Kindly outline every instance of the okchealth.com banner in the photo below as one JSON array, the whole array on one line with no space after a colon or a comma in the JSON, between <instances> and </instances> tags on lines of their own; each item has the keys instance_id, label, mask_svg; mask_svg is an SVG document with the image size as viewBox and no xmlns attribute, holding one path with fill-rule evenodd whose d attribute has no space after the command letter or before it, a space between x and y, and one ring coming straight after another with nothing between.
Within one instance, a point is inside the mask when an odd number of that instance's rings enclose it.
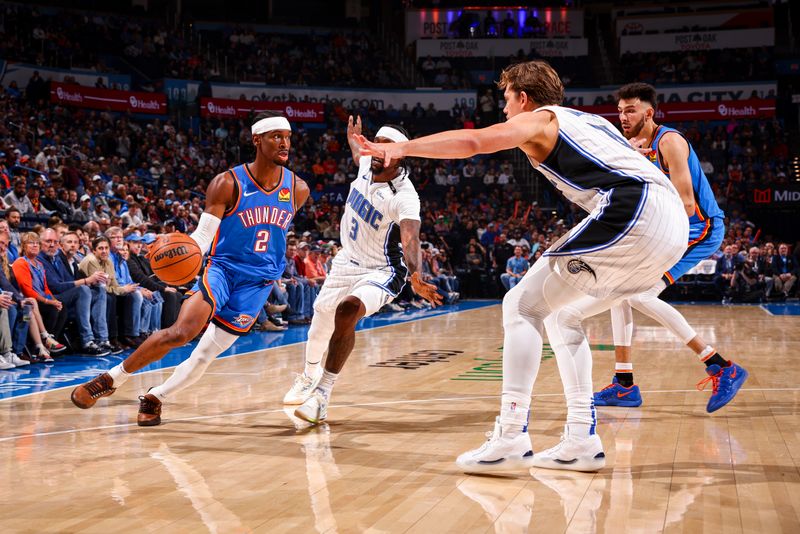
<instances>
[{"instance_id":1,"label":"okchealth.com banner","mask_svg":"<svg viewBox=\"0 0 800 534\"><path fill-rule=\"evenodd\" d=\"M325 122L324 105L320 103L259 101L239 99L200 98L200 111L201 117L233 118L246 118L255 113L270 110L282 112L290 121L305 122Z\"/></svg>"},{"instance_id":2,"label":"okchealth.com banner","mask_svg":"<svg viewBox=\"0 0 800 534\"><path fill-rule=\"evenodd\" d=\"M112 111L145 114L155 114L162 115L167 113L167 99L165 93L152 93L102 89L58 82L51 82L50 89L50 98L51 102L69 106Z\"/></svg>"},{"instance_id":3,"label":"okchealth.com banner","mask_svg":"<svg viewBox=\"0 0 800 534\"><path fill-rule=\"evenodd\" d=\"M765 118L773 118L775 114L775 100L748 99L750 100L711 102L681 102L660 104L656 110L655 121L667 123L700 120L758 119ZM612 122L618 122L618 111L616 106L612 105L602 106L576 106L581 110L602 116Z\"/></svg>"}]
</instances>

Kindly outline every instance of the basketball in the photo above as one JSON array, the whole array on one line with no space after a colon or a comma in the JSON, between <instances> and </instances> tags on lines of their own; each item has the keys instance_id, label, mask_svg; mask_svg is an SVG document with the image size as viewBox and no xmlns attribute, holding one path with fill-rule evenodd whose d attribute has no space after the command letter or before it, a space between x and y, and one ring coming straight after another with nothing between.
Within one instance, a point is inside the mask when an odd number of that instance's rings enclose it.
<instances>
[{"instance_id":1,"label":"basketball","mask_svg":"<svg viewBox=\"0 0 800 534\"><path fill-rule=\"evenodd\" d=\"M179 286L192 282L199 272L202 260L202 254L195 241L187 235L182 233L171 233L153 244L153 248L149 252L151 267L156 276L166 284Z\"/></svg>"}]
</instances>

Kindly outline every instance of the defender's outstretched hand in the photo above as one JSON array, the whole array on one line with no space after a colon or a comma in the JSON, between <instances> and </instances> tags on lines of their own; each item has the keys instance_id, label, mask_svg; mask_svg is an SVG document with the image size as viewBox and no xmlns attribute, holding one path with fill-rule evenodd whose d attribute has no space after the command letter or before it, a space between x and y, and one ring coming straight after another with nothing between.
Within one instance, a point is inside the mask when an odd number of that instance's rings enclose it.
<instances>
[{"instance_id":1,"label":"defender's outstretched hand","mask_svg":"<svg viewBox=\"0 0 800 534\"><path fill-rule=\"evenodd\" d=\"M437 291L436 286L423 281L421 276L417 271L410 278L412 288L415 293L431 303L433 307L435 307L442 304L443 300L441 295Z\"/></svg>"},{"instance_id":2,"label":"defender's outstretched hand","mask_svg":"<svg viewBox=\"0 0 800 534\"><path fill-rule=\"evenodd\" d=\"M375 157L383 160L384 167L388 167L393 161L405 157L405 142L379 143L375 143L368 141L364 135L355 135L355 140L360 146L360 151L361 155Z\"/></svg>"}]
</instances>

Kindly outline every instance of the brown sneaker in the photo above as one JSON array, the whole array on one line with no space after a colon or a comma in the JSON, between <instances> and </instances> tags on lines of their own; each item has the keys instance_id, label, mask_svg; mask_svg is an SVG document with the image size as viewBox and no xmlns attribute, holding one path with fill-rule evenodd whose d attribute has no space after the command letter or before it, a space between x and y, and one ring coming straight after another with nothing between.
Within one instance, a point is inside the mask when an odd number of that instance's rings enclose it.
<instances>
[{"instance_id":1,"label":"brown sneaker","mask_svg":"<svg viewBox=\"0 0 800 534\"><path fill-rule=\"evenodd\" d=\"M93 406L99 398L109 396L115 392L116 388L113 387L113 380L108 373L103 373L90 381L75 388L71 395L72 402L78 407L82 409L87 409Z\"/></svg>"},{"instance_id":2,"label":"brown sneaker","mask_svg":"<svg viewBox=\"0 0 800 534\"><path fill-rule=\"evenodd\" d=\"M161 408L162 404L160 400L150 393L139 397L140 405L137 420L137 424L140 426L158 426L161 422Z\"/></svg>"}]
</instances>

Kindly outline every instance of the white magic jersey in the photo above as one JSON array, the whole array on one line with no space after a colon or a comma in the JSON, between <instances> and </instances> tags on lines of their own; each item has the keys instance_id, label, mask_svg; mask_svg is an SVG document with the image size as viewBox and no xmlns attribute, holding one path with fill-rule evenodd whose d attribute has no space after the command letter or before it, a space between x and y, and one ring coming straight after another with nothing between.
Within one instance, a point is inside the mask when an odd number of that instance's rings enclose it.
<instances>
[{"instance_id":1,"label":"white magic jersey","mask_svg":"<svg viewBox=\"0 0 800 534\"><path fill-rule=\"evenodd\" d=\"M390 183L372 183L371 158L362 156L359 161L359 170L356 179L352 182L340 225L342 249L333 260L333 265L343 272L345 267L356 267L361 269L393 271L402 276L403 284L407 270L404 263L399 224L402 219L420 220L420 203L418 195L407 174L403 172Z\"/></svg>"},{"instance_id":2,"label":"white magic jersey","mask_svg":"<svg viewBox=\"0 0 800 534\"><path fill-rule=\"evenodd\" d=\"M586 293L601 298L631 295L651 288L684 253L688 236L688 221L680 197L669 179L647 159L632 148L620 133L602 117L558 106L545 106L533 112L552 112L559 122L559 138L553 150L543 163L530 162L568 199L585 209L589 215L543 253L552 261L567 282Z\"/></svg>"}]
</instances>

